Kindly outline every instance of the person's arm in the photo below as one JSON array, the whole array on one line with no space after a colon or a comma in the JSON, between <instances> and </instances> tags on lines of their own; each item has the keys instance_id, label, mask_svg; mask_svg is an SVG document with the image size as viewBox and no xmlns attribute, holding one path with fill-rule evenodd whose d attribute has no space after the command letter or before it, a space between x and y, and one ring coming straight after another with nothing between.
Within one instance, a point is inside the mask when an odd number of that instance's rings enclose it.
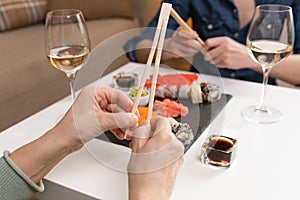
<instances>
[{"instance_id":1,"label":"person's arm","mask_svg":"<svg viewBox=\"0 0 300 200\"><path fill-rule=\"evenodd\" d=\"M270 73L270 76L284 81L294 85L299 85L300 83L300 54L295 54L291 55L284 61L278 64L273 67Z\"/></svg>"},{"instance_id":2,"label":"person's arm","mask_svg":"<svg viewBox=\"0 0 300 200\"><path fill-rule=\"evenodd\" d=\"M72 107L67 113L65 117L52 129L36 140L18 149L11 154L11 158L22 170L30 179L36 183L42 179L56 164L68 155L80 149L83 145L83 143L87 142L107 130L114 129L117 135L121 133L118 127L125 128L135 127L137 123L137 118L135 115L124 112L129 110L132 105L132 103L128 97L120 91L112 89L98 88L89 87L84 89L79 96Z\"/></svg>"},{"instance_id":3,"label":"person's arm","mask_svg":"<svg viewBox=\"0 0 300 200\"><path fill-rule=\"evenodd\" d=\"M55 165L68 155L75 151L80 149L83 145L80 139L77 134L73 121L65 125L60 124L49 131L41 137L34 141L18 149L11 154L10 157L14 162L34 183L38 183Z\"/></svg>"},{"instance_id":4,"label":"person's arm","mask_svg":"<svg viewBox=\"0 0 300 200\"><path fill-rule=\"evenodd\" d=\"M67 123L65 127L60 124L55 127L38 139L16 150L12 153L4 152L4 157L0 159L0 200L23 199L28 199L36 192L41 192L44 190L44 186L41 180L56 164L66 156L82 147L82 143L75 134L75 128L71 123Z\"/></svg>"},{"instance_id":5,"label":"person's arm","mask_svg":"<svg viewBox=\"0 0 300 200\"><path fill-rule=\"evenodd\" d=\"M19 148L6 157L7 163L11 166L16 166L17 170L12 170L13 173L10 176L17 174L22 174L21 178L30 185L26 191L18 190L18 186L10 191L16 191L13 193L3 193L7 199L13 199L14 196L22 195L22 193L31 193L36 190L39 191L37 187L34 187L35 183L39 183L42 178L59 162L68 155L75 151L79 150L83 145L83 143L87 142L107 130L112 130L118 138L123 138L124 132L120 129L135 128L138 120L136 116L124 111L129 111L133 104L127 96L120 91L112 89L96 88L89 87L83 90L71 108L57 125L39 138ZM2 175L0 175L0 182L6 181ZM1 190L6 185L0 185ZM13 178L10 185L14 185ZM32 191L29 191L30 188L36 188Z\"/></svg>"}]
</instances>

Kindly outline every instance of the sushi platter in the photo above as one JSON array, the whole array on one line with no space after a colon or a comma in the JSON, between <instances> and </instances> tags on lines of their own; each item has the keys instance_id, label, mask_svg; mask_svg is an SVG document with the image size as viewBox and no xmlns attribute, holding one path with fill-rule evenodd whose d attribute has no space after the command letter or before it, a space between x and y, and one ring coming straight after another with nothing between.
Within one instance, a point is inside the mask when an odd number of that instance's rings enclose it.
<instances>
[{"instance_id":1,"label":"sushi platter","mask_svg":"<svg viewBox=\"0 0 300 200\"><path fill-rule=\"evenodd\" d=\"M160 75L159 70L167 24L171 14L176 21L184 27L188 27L176 13L171 4L163 3L153 41L144 72L143 72L139 85L132 87L134 82L139 78L129 72L125 72L115 76L115 82L122 86L126 85L131 98L134 96L134 104L131 113L138 115L141 123L143 120L150 121L153 116L160 115L164 117L168 117L172 131L177 138L183 143L186 151L202 133L224 107L231 97L230 95L221 94L220 86L207 82L201 82L199 79L200 74L170 74ZM124 140L121 141L114 137L114 135L108 132L104 136L100 136L100 139L106 138L110 141L117 144L128 146L130 142L125 140L129 130L125 130ZM149 104L144 107L139 107L141 99L146 99ZM150 76L149 72L155 57L153 72Z\"/></svg>"},{"instance_id":2,"label":"sushi platter","mask_svg":"<svg viewBox=\"0 0 300 200\"><path fill-rule=\"evenodd\" d=\"M202 81L200 75L195 73L183 73L181 74L172 74L158 75L156 86L153 110L152 116L160 115L166 117L168 117L172 128L172 131L178 139L182 141L185 147L186 152L191 146L201 135L210 124L218 115L226 105L231 98L231 95L222 93L220 86L212 83ZM124 146L129 146L130 141L117 139L111 132L107 131L104 135L101 135L97 138ZM138 106L137 110L140 112L140 123L147 118L148 105L145 106ZM144 86L144 90L149 92L149 89L152 84L152 74L147 79ZM191 89L199 87L200 90ZM127 94L131 93L125 90L126 95ZM137 87L133 85L134 91ZM122 72L122 74L126 74L126 72Z\"/></svg>"}]
</instances>

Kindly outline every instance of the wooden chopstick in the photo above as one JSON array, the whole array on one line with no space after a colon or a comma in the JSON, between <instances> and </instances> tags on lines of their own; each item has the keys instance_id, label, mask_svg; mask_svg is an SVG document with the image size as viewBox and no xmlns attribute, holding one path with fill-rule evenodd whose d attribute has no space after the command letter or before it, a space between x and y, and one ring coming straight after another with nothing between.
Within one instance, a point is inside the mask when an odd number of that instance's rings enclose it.
<instances>
[{"instance_id":1,"label":"wooden chopstick","mask_svg":"<svg viewBox=\"0 0 300 200\"><path fill-rule=\"evenodd\" d=\"M161 29L157 28L155 34L152 44L151 48L146 65L145 69L143 73L141 81L139 85L137 95L135 99L135 100L131 113L136 113L137 109L141 96L149 71L150 68L152 63L157 46L159 38L160 33L159 35L160 30ZM163 20L159 20L157 26L157 27L161 27L162 25L162 21ZM161 19L161 17L159 18Z\"/></svg>"},{"instance_id":2,"label":"wooden chopstick","mask_svg":"<svg viewBox=\"0 0 300 200\"><path fill-rule=\"evenodd\" d=\"M150 121L152 117L153 108L155 93L157 80L158 72L161 60L161 56L162 54L164 41L165 37L170 14L172 8L172 4L167 3L163 3L162 8L161 14L162 22L161 30L158 44L155 61L154 72L153 74L151 87L149 100L148 111L147 120Z\"/></svg>"},{"instance_id":3,"label":"wooden chopstick","mask_svg":"<svg viewBox=\"0 0 300 200\"><path fill-rule=\"evenodd\" d=\"M193 29L191 28L190 27L179 15L176 11L172 8L170 13L171 15L179 25L185 29L190 31L193 32ZM204 41L198 36L197 41L202 45L204 45Z\"/></svg>"},{"instance_id":4,"label":"wooden chopstick","mask_svg":"<svg viewBox=\"0 0 300 200\"><path fill-rule=\"evenodd\" d=\"M149 103L151 109L148 108L148 110L147 120L149 120L152 118L148 116L152 116L152 113L154 97L156 86L158 71L158 70L160 63L162 51L162 48L166 31L166 29L168 21L172 7L172 4L167 3L163 3L162 6L161 11L155 33L150 52L148 58L146 66L142 76L142 79L139 85L138 91L131 113L136 113L137 109L141 96L147 77L150 68L154 57L155 52L158 46L157 54L155 62L154 74L153 75L151 88L150 92ZM125 140L128 134L128 130L129 129L125 130L124 138ZM155 84L152 83L155 78ZM152 86L154 85L155 87Z\"/></svg>"}]
</instances>

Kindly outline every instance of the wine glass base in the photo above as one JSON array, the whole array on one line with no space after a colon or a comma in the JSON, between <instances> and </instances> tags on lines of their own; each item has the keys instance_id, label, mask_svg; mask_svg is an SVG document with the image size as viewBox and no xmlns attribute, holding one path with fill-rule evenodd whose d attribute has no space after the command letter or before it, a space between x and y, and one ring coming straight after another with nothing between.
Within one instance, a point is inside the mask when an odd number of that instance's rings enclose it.
<instances>
[{"instance_id":1,"label":"wine glass base","mask_svg":"<svg viewBox=\"0 0 300 200\"><path fill-rule=\"evenodd\" d=\"M263 109L259 109L259 107L257 106L250 106L245 108L244 108L241 113L242 116L247 120L252 122L261 123L273 123L277 122L281 120L283 116L281 112L275 108L269 107L264 106Z\"/></svg>"}]
</instances>

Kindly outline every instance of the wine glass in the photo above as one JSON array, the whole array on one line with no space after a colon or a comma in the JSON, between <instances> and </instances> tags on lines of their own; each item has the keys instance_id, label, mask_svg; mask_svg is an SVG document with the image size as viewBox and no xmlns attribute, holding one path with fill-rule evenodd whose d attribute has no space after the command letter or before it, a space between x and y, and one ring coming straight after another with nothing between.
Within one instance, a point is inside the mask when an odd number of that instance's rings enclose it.
<instances>
[{"instance_id":1,"label":"wine glass","mask_svg":"<svg viewBox=\"0 0 300 200\"><path fill-rule=\"evenodd\" d=\"M62 9L60 10L55 10L47 13L46 19L45 30L45 46L46 54L51 63L53 67L64 72L69 80L71 92L72 100L72 104L75 100L74 83L78 70L86 63L91 49L90 45L90 41L88 33L83 14L80 10L72 9Z\"/></svg>"},{"instance_id":2,"label":"wine glass","mask_svg":"<svg viewBox=\"0 0 300 200\"><path fill-rule=\"evenodd\" d=\"M289 56L293 50L294 36L294 27L292 9L291 7L282 5L271 4L269 5L263 5L257 6L255 12L247 37L247 47L250 57L257 63L261 65L263 73L263 83L260 104L255 106L250 106L242 110L242 116L248 120L260 123L271 123L276 122L282 119L282 113L278 110L274 108L266 106L264 102L269 74L273 66L281 62Z\"/></svg>"}]
</instances>

